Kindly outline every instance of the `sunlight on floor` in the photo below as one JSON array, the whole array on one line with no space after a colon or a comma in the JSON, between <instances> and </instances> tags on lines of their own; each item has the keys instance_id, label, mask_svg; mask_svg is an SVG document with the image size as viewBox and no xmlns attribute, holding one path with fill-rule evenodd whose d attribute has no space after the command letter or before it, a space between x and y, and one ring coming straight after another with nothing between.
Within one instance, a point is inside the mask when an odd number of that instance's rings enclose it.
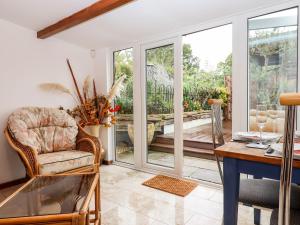
<instances>
[{"instance_id":1,"label":"sunlight on floor","mask_svg":"<svg viewBox=\"0 0 300 225\"><path fill-rule=\"evenodd\" d=\"M193 157L188 156L184 156L184 162L183 173L184 177L200 180L216 183L220 184L221 182L218 170L216 161ZM170 167L174 164L174 157L172 154L163 152L154 151L150 151L148 157L150 163ZM133 151L129 150L118 154L119 161L131 164L133 161Z\"/></svg>"},{"instance_id":2,"label":"sunlight on floor","mask_svg":"<svg viewBox=\"0 0 300 225\"><path fill-rule=\"evenodd\" d=\"M102 211L102 225L221 225L222 215L222 199L223 197L222 190L215 187L200 183L198 187L187 196L185 198L181 197L144 186L140 184L154 175L129 169L113 165L111 166L101 166L101 189ZM239 225L253 225L253 208L239 205ZM266 225L269 221L270 211L263 210L262 215L262 225Z\"/></svg>"},{"instance_id":3,"label":"sunlight on floor","mask_svg":"<svg viewBox=\"0 0 300 225\"><path fill-rule=\"evenodd\" d=\"M221 225L223 210L223 191L218 187L199 182L199 186L184 198L141 185L146 180L154 176L153 174L145 173L122 167L112 165L110 166L101 166L101 193L102 225ZM241 205L239 207L239 218L238 225L253 225L253 208ZM14 186L1 190L0 196L0 202L13 193L19 186ZM262 225L267 225L269 222L271 210L262 210ZM91 201L91 211L94 206L94 200Z\"/></svg>"}]
</instances>

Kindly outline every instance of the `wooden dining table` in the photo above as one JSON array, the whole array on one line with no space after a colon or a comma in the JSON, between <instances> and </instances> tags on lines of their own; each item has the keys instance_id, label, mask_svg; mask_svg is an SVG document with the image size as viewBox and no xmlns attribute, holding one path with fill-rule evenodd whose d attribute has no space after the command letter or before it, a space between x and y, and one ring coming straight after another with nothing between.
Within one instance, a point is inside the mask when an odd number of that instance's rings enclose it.
<instances>
[{"instance_id":1,"label":"wooden dining table","mask_svg":"<svg viewBox=\"0 0 300 225\"><path fill-rule=\"evenodd\" d=\"M239 188L240 180L240 174L245 174L252 175L256 178L266 178L278 180L280 179L281 165L281 158L275 157L265 156L265 150L253 148L246 147L246 143L237 142L231 141L219 147L215 150L215 154L219 157L223 158L224 187L224 199L223 203L224 215L224 225L237 225L238 213ZM294 160L293 165L292 183L300 184L300 160Z\"/></svg>"}]
</instances>

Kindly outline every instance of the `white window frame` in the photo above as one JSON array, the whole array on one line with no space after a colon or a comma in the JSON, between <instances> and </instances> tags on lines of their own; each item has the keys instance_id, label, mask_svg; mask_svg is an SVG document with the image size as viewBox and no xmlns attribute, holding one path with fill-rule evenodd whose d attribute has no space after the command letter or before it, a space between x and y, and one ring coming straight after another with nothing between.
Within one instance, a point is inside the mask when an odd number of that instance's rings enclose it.
<instances>
[{"instance_id":1,"label":"white window frame","mask_svg":"<svg viewBox=\"0 0 300 225\"><path fill-rule=\"evenodd\" d=\"M112 58L113 52L116 51L128 48L133 48L134 68L134 113L135 139L134 144L135 148L134 155L136 164L132 166L127 164L123 165L126 166L133 167L139 170L156 173L158 172L142 165L143 159L142 154L143 144L141 140L142 128L141 124L143 119L142 96L143 89L141 86L142 79L141 81L142 58L141 51L142 47L148 43L158 43L163 40L174 38L181 40L182 36L190 33L197 32L228 24L232 24L232 56L233 60L232 71L232 97L233 101L232 106L232 132L248 130L248 120L249 116L248 109L248 103L249 91L248 86L249 82L248 69L248 19L262 15L294 7L298 7L298 70L298 82L297 87L299 92L300 88L300 71L299 67L300 63L300 53L299 49L300 41L299 29L300 19L299 13L300 9L300 2L296 0L268 7L261 7L226 17L192 26L167 34L160 35L156 37L131 43L127 45L117 46L110 48L110 58ZM112 59L109 65L111 65L110 69L113 70ZM300 119L297 122L298 127L300 127ZM298 118L300 118L300 110L298 110ZM181 172L176 171L176 174L181 175ZM178 61L183 56L178 56ZM181 156L183 160L183 151ZM123 163L117 162L118 165ZM110 73L113 77L113 72ZM113 152L116 149L112 148ZM183 161L182 163L181 167L183 167Z\"/></svg>"}]
</instances>

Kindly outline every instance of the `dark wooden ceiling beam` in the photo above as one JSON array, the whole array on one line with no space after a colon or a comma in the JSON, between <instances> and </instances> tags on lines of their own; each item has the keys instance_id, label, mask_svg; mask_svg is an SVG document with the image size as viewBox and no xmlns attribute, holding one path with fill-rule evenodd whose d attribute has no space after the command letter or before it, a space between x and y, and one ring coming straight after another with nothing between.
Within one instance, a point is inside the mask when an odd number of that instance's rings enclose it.
<instances>
[{"instance_id":1,"label":"dark wooden ceiling beam","mask_svg":"<svg viewBox=\"0 0 300 225\"><path fill-rule=\"evenodd\" d=\"M37 37L41 39L44 39L58 33L77 25L94 18L126 4L135 0L101 0L65 18L37 32Z\"/></svg>"}]
</instances>

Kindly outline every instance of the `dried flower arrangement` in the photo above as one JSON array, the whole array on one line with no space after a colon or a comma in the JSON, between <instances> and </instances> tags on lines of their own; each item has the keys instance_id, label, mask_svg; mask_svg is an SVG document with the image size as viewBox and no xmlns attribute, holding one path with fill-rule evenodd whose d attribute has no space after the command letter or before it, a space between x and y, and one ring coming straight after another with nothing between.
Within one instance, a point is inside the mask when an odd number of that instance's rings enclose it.
<instances>
[{"instance_id":1,"label":"dried flower arrangement","mask_svg":"<svg viewBox=\"0 0 300 225\"><path fill-rule=\"evenodd\" d=\"M70 71L75 88L75 94L69 89L62 85L58 83L46 83L40 84L40 88L45 91L49 91L66 94L73 98L77 105L74 109L68 111L73 117L79 119L79 123L83 126L90 125L102 125L105 127L110 127L117 122L114 113L119 111L122 108L118 105L112 107L112 102L115 97L119 96L121 91L123 88L123 84L126 77L125 75L121 76L114 84L111 88L107 96L98 94L96 89L95 80L90 76L86 77L82 86L82 94L80 91L78 83L75 76L69 60L67 58L67 64Z\"/></svg>"}]
</instances>

